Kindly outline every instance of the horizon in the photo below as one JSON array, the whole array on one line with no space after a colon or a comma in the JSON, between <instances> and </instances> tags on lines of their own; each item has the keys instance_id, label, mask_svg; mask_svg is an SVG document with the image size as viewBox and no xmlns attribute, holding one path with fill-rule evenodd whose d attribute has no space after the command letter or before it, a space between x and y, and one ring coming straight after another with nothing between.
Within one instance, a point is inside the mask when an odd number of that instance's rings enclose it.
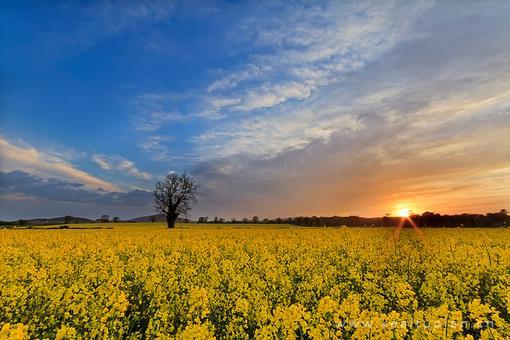
<instances>
[{"instance_id":1,"label":"horizon","mask_svg":"<svg viewBox=\"0 0 510 340\"><path fill-rule=\"evenodd\" d=\"M251 1L241 3L158 1L137 2L2 3L3 27L0 33L0 220L44 218L69 215L97 219L102 213L127 219L154 214L152 193L155 181L172 171L189 173L201 187L191 217L203 216L282 218L293 216L379 216L404 210L422 214L426 211L449 214L497 212L509 206L510 187L510 3L471 2L469 7L458 1L444 3L424 0L407 4L363 2L270 3Z\"/></svg>"},{"instance_id":2,"label":"horizon","mask_svg":"<svg viewBox=\"0 0 510 340\"><path fill-rule=\"evenodd\" d=\"M347 218L354 217L364 219L380 219L387 217L394 219L403 219L415 216L420 216L427 213L438 214L442 216L478 215L485 216L490 214L499 213L503 211L507 211L507 209L503 208L496 211L473 213L459 213L445 214L438 212L431 211L415 212L409 212L408 216L399 215L398 213L392 214L388 214L377 216L343 215L344 216L336 215L331 215L327 216L323 215L305 215L283 216L278 215L269 217L256 215L252 216L223 216L217 215L207 216L183 217L179 217L188 220L191 222L195 222L200 218L205 217L209 218L208 223L211 223L214 218L223 218L225 222L218 222L221 223L231 223L231 218L237 219L237 223L242 223L240 219L247 218L251 221L247 223L252 223L251 218L256 217L261 221L264 219L274 220L279 218L284 221L301 217L305 217L332 218L336 217L341 218ZM13 222L21 220L52 219L69 217L76 218L82 218L94 221L99 220L102 216L95 217L93 216L78 216L66 214L67 215L55 216L41 216L34 218L17 218L9 220L0 219L3 222ZM118 217L121 222L130 221L139 218L159 215L164 216L164 213L155 213L147 215L143 215L124 218L121 216L110 215L105 213L98 215L106 215L110 218L110 222L113 222L113 217Z\"/></svg>"}]
</instances>

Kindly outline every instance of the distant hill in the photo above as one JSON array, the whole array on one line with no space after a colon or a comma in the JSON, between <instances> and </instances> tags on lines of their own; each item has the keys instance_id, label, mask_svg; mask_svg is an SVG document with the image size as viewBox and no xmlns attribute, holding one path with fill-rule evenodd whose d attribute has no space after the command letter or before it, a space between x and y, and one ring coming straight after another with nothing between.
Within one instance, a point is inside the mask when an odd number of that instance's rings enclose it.
<instances>
[{"instance_id":1,"label":"distant hill","mask_svg":"<svg viewBox=\"0 0 510 340\"><path fill-rule=\"evenodd\" d=\"M93 223L94 221L90 219L80 217L70 216L61 216L63 217L47 218L39 218L23 220L26 225L44 225L65 224L88 223ZM14 221L2 221L1 224L18 224L19 220Z\"/></svg>"},{"instance_id":2,"label":"distant hill","mask_svg":"<svg viewBox=\"0 0 510 340\"><path fill-rule=\"evenodd\" d=\"M70 223L68 224L75 223L90 223L94 222L93 220L85 218L80 217L68 216L61 216L63 217L58 217L47 219L42 218L32 219L31 219L27 221L33 225L40 225L49 224L47 225L59 224Z\"/></svg>"},{"instance_id":3,"label":"distant hill","mask_svg":"<svg viewBox=\"0 0 510 340\"><path fill-rule=\"evenodd\" d=\"M138 217L134 218L129 220L129 222L162 222L166 221L166 218L164 214L157 214L153 215L150 215Z\"/></svg>"},{"instance_id":4,"label":"distant hill","mask_svg":"<svg viewBox=\"0 0 510 340\"><path fill-rule=\"evenodd\" d=\"M155 214L153 215L142 216L140 217L134 218L129 220L129 222L166 222L166 216L163 214ZM177 218L176 222L180 223L185 222L185 219L181 218Z\"/></svg>"},{"instance_id":5,"label":"distant hill","mask_svg":"<svg viewBox=\"0 0 510 340\"><path fill-rule=\"evenodd\" d=\"M85 218L72 216L61 216L63 217L47 218L24 219L12 221L0 221L0 225L19 225L20 221L23 221L23 225L34 226L54 225L59 224L74 224L93 223L97 223L97 220L93 220ZM118 222L166 222L166 216L163 214L156 214L154 215L150 215L138 217L128 220L122 220ZM182 223L188 221L182 218L178 218L176 222Z\"/></svg>"}]
</instances>

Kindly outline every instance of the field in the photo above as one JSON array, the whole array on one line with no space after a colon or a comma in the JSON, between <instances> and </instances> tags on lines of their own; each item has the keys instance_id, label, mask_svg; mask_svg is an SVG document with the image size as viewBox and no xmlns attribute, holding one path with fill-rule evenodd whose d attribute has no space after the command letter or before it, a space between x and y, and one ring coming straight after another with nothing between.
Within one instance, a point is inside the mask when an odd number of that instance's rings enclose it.
<instances>
[{"instance_id":1,"label":"field","mask_svg":"<svg viewBox=\"0 0 510 340\"><path fill-rule=\"evenodd\" d=\"M284 226L242 226L232 227L180 225L174 230L167 230L163 224L114 224L110 230L0 230L0 337L57 338L214 338L346 338L479 338L496 339L510 337L510 229L424 229L422 239L411 230L403 230L398 240L394 238L393 229L370 228L300 228Z\"/></svg>"}]
</instances>

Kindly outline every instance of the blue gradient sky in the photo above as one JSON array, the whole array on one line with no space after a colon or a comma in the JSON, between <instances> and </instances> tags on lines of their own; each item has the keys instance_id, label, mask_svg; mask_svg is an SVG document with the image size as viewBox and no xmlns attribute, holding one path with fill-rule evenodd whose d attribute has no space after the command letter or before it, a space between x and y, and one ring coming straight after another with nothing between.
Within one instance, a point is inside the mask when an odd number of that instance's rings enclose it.
<instances>
[{"instance_id":1,"label":"blue gradient sky","mask_svg":"<svg viewBox=\"0 0 510 340\"><path fill-rule=\"evenodd\" d=\"M274 216L354 214L378 216L403 206L419 211L454 212L483 212L510 207L510 5L505 1L393 2L264 2L174 1L2 2L0 105L0 219L9 219L70 214L95 218L104 213L125 218L152 213L150 192L156 179L171 171L187 171L197 178L202 190L193 216Z\"/></svg>"}]
</instances>

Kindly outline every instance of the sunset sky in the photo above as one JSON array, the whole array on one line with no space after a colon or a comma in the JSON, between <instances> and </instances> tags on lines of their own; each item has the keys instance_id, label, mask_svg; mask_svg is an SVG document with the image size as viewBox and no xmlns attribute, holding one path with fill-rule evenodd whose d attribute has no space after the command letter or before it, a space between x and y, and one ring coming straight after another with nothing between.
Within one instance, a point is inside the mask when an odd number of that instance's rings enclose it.
<instances>
[{"instance_id":1,"label":"sunset sky","mask_svg":"<svg viewBox=\"0 0 510 340\"><path fill-rule=\"evenodd\" d=\"M510 1L449 1L333 2L107 1L91 2L9 1L0 4L0 220L70 215L96 218L103 214L128 218L154 213L151 193L155 180L173 171L190 173L202 187L191 216L266 217L308 215L347 215L378 216L401 209L445 213L488 212L510 207Z\"/></svg>"}]
</instances>

